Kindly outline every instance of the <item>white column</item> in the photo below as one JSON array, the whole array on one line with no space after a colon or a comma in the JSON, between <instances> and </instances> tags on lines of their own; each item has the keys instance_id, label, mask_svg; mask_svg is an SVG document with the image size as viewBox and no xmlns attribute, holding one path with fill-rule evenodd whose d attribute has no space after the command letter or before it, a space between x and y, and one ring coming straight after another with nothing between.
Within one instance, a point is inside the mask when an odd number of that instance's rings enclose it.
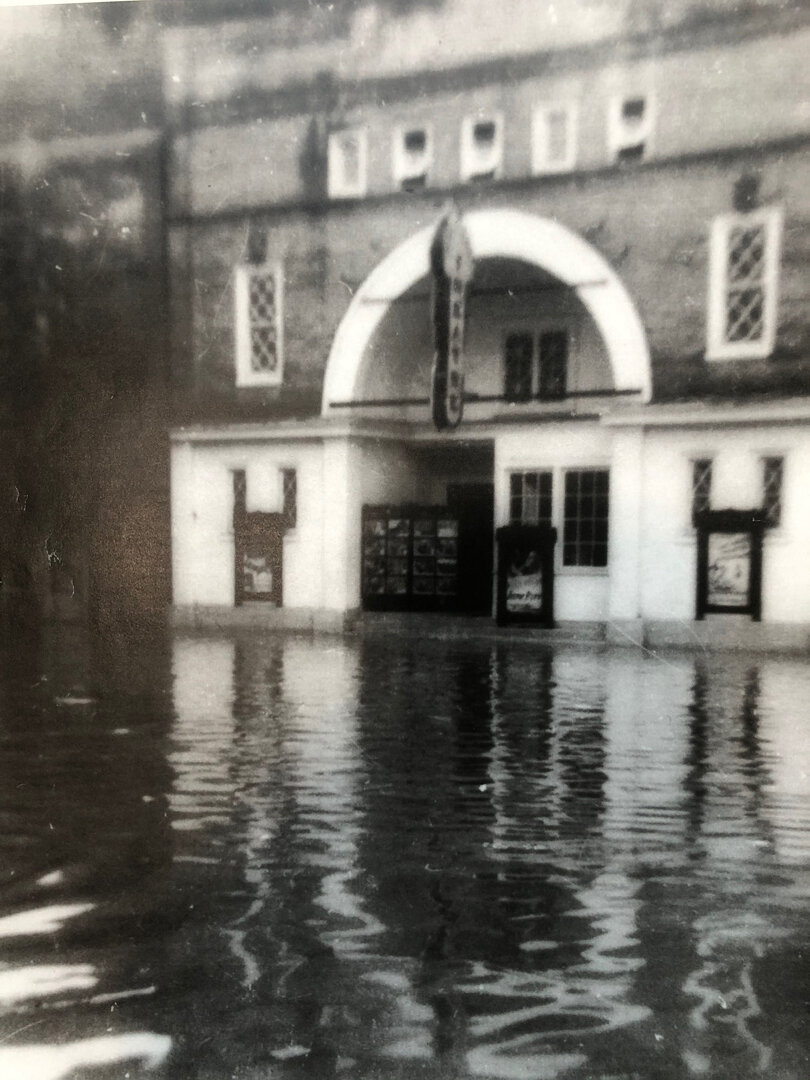
<instances>
[{"instance_id":1,"label":"white column","mask_svg":"<svg viewBox=\"0 0 810 1080\"><path fill-rule=\"evenodd\" d=\"M611 620L634 620L641 617L640 602L640 588L642 545L641 524L643 469L643 428L614 429L611 478L609 543L610 577L609 616Z\"/></svg>"},{"instance_id":2,"label":"white column","mask_svg":"<svg viewBox=\"0 0 810 1080\"><path fill-rule=\"evenodd\" d=\"M358 485L352 444L346 439L327 439L323 445L323 485L321 505L322 509L322 539L323 607L331 610L344 611L359 607L360 597L359 563L360 557L360 517Z\"/></svg>"}]
</instances>

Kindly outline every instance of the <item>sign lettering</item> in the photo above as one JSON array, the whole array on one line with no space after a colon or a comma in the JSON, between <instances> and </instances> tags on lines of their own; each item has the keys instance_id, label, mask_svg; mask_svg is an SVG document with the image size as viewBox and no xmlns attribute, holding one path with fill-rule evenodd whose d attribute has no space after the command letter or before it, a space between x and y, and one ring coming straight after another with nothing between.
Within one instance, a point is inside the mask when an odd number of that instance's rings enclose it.
<instances>
[{"instance_id":1,"label":"sign lettering","mask_svg":"<svg viewBox=\"0 0 810 1080\"><path fill-rule=\"evenodd\" d=\"M431 402L433 420L438 430L454 429L461 422L463 411L464 381L463 363L466 293L473 271L473 258L468 236L457 210L454 208L447 213L439 224L431 247L430 258L433 281L433 316L435 351L432 375Z\"/></svg>"}]
</instances>

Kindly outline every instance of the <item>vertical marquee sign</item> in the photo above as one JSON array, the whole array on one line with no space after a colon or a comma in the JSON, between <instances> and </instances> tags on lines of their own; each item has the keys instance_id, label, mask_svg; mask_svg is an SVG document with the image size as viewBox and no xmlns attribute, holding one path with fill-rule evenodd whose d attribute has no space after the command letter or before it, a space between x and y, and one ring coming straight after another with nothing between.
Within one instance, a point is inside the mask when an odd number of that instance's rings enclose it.
<instances>
[{"instance_id":1,"label":"vertical marquee sign","mask_svg":"<svg viewBox=\"0 0 810 1080\"><path fill-rule=\"evenodd\" d=\"M434 423L438 430L454 429L462 420L464 387L463 357L466 291L473 272L473 257L468 235L457 210L454 206L442 219L438 227L430 248L430 264L433 281L433 294L432 298L435 353L432 373L431 406Z\"/></svg>"}]
</instances>

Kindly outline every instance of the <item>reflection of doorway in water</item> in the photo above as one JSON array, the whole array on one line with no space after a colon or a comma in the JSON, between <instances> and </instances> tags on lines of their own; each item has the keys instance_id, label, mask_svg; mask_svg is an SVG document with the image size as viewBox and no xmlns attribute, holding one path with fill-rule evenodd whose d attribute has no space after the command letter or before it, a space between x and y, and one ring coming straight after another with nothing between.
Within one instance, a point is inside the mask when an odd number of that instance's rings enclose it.
<instances>
[{"instance_id":1,"label":"reflection of doorway in water","mask_svg":"<svg viewBox=\"0 0 810 1080\"><path fill-rule=\"evenodd\" d=\"M458 571L459 593L458 597L460 610L470 614L490 614L492 610L492 599L494 504L494 485L490 483L465 483L447 485L447 500L449 508L457 515L459 523L459 556Z\"/></svg>"}]
</instances>

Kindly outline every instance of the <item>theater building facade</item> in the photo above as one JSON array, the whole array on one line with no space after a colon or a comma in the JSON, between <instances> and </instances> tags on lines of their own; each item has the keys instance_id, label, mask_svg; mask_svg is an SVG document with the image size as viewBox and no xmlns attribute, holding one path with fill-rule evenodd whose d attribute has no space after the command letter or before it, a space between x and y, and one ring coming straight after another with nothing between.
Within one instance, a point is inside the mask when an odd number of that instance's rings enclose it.
<instances>
[{"instance_id":1,"label":"theater building facade","mask_svg":"<svg viewBox=\"0 0 810 1080\"><path fill-rule=\"evenodd\" d=\"M371 4L327 25L264 20L169 30L164 43L172 143L170 254L178 421L171 434L173 598L178 619L337 627L358 612L457 612L527 625L586 624L616 641L777 640L802 643L810 634L810 337L807 314L808 125L810 21L794 11L730 13L725 4L712 22L689 19L690 5L674 5L669 24L622 4L555 29L524 11L520 35L504 26L458 36L458 48L439 58L431 44L470 17L470 0L395 15ZM760 90L754 103L747 90L755 70Z\"/></svg>"}]
</instances>

